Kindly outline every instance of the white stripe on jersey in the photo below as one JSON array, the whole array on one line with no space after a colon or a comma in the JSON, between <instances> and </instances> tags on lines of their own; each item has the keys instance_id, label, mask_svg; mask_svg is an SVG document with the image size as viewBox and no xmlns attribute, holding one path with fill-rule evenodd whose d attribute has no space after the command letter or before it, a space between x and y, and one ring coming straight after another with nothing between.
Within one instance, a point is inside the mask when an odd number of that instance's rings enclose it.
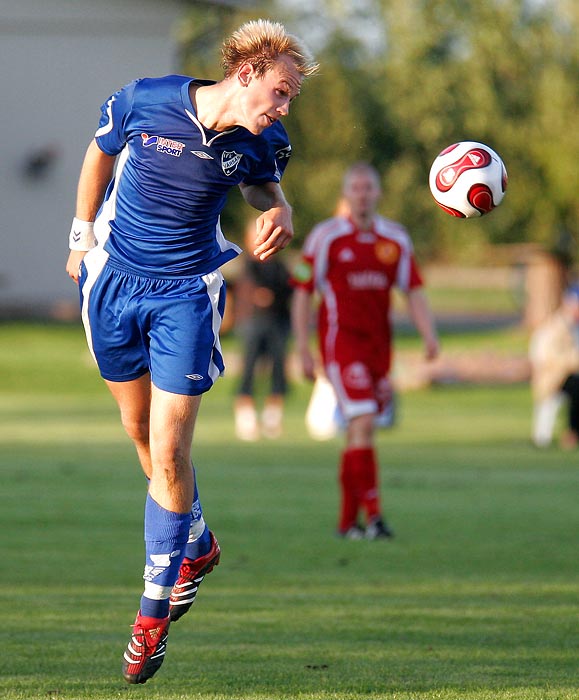
<instances>
[{"instance_id":1,"label":"white stripe on jersey","mask_svg":"<svg viewBox=\"0 0 579 700\"><path fill-rule=\"evenodd\" d=\"M195 115L191 113L188 109L185 109L185 112L190 119L195 123L199 130L202 136L202 144L206 146L211 146L214 141L220 137L224 136L237 130L238 128L237 126L227 130L218 133L214 136L211 139L207 140L207 136L204 127L201 122L197 119Z\"/></svg>"},{"instance_id":2,"label":"white stripe on jersey","mask_svg":"<svg viewBox=\"0 0 579 700\"><path fill-rule=\"evenodd\" d=\"M129 150L127 145L118 156L116 167L113 187L107 198L103 203L95 221L94 230L98 245L103 248L111 232L110 221L115 218L116 210L116 200L118 187L124 167L129 155Z\"/></svg>"},{"instance_id":3,"label":"white stripe on jersey","mask_svg":"<svg viewBox=\"0 0 579 700\"><path fill-rule=\"evenodd\" d=\"M225 238L225 236L222 231L220 224L221 220L219 216L217 223L216 230L216 240L221 251L234 250L238 254L242 254L242 249L234 243Z\"/></svg>"},{"instance_id":4,"label":"white stripe on jersey","mask_svg":"<svg viewBox=\"0 0 579 700\"><path fill-rule=\"evenodd\" d=\"M112 131L113 125L112 108L112 104L116 98L114 94L107 102L106 112L108 117L108 122L101 127L97 129L95 134L95 138L102 136Z\"/></svg>"}]
</instances>

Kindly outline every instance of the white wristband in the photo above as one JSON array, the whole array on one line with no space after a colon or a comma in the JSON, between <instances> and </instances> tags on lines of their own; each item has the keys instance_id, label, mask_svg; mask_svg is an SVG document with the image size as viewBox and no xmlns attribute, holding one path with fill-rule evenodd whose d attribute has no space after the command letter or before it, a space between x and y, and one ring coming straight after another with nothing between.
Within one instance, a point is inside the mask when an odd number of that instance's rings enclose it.
<instances>
[{"instance_id":1,"label":"white wristband","mask_svg":"<svg viewBox=\"0 0 579 700\"><path fill-rule=\"evenodd\" d=\"M73 220L71 230L69 236L69 249L77 251L87 251L93 248L98 244L94 232L94 222L89 222L78 219L75 217Z\"/></svg>"}]
</instances>

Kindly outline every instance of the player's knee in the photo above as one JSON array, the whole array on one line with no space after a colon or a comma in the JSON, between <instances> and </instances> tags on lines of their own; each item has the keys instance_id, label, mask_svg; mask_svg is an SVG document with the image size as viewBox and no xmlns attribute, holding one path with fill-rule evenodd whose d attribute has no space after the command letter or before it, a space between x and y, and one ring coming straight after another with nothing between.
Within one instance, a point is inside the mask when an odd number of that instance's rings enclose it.
<instances>
[{"instance_id":1,"label":"player's knee","mask_svg":"<svg viewBox=\"0 0 579 700\"><path fill-rule=\"evenodd\" d=\"M373 443L374 429L374 414L365 414L367 415L358 416L350 420L348 424L347 435L349 445L353 447L364 447L369 446Z\"/></svg>"},{"instance_id":2,"label":"player's knee","mask_svg":"<svg viewBox=\"0 0 579 700\"><path fill-rule=\"evenodd\" d=\"M147 444L149 440L149 422L148 418L136 418L122 415L122 424L127 434L135 443L142 444Z\"/></svg>"}]
</instances>

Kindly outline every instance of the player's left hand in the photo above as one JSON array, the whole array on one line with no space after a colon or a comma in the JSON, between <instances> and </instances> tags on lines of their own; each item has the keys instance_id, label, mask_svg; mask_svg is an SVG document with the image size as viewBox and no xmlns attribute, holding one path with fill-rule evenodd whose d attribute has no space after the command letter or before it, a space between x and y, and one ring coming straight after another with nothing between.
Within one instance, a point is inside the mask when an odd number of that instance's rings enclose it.
<instances>
[{"instance_id":1,"label":"player's left hand","mask_svg":"<svg viewBox=\"0 0 579 700\"><path fill-rule=\"evenodd\" d=\"M440 347L438 339L435 337L426 340L425 345L425 354L426 360L430 361L435 360L439 356L440 352Z\"/></svg>"},{"instance_id":2,"label":"player's left hand","mask_svg":"<svg viewBox=\"0 0 579 700\"><path fill-rule=\"evenodd\" d=\"M69 276L74 282L78 284L78 279L80 270L80 266L83 259L86 254L86 251L79 251L71 250L66 264L66 271Z\"/></svg>"},{"instance_id":3,"label":"player's left hand","mask_svg":"<svg viewBox=\"0 0 579 700\"><path fill-rule=\"evenodd\" d=\"M264 212L257 218L256 225L256 246L252 253L262 261L286 247L291 241L293 237L293 226L291 216L291 209L288 205L287 206L274 207Z\"/></svg>"}]
</instances>

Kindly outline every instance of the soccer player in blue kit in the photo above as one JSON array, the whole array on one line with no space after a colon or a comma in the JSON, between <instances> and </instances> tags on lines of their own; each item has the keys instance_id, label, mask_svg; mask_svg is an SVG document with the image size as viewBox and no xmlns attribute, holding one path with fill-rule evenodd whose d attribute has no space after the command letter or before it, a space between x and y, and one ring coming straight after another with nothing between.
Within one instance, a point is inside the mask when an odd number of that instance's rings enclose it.
<instances>
[{"instance_id":1,"label":"soccer player in blue kit","mask_svg":"<svg viewBox=\"0 0 579 700\"><path fill-rule=\"evenodd\" d=\"M103 106L99 127L87 151L79 178L76 213L70 233L67 272L80 286L82 316L89 346L103 377L118 404L124 429L135 444L138 457L149 483L144 516L145 548L144 590L130 640L123 657L123 675L129 683L145 683L164 661L169 625L190 609L202 579L219 562L220 546L203 519L191 457L194 427L202 395L225 369L218 335L225 302L225 286L219 267L242 251L222 234L219 218L229 190L238 185L246 201L258 210L254 255L263 260L287 246L293 235L291 211L279 183L290 149L287 134L278 119L288 114L291 102L299 93L303 79L318 70L306 46L279 23L260 20L244 23L222 46L224 78L217 82L176 75L136 80L112 95Z\"/></svg>"}]
</instances>

